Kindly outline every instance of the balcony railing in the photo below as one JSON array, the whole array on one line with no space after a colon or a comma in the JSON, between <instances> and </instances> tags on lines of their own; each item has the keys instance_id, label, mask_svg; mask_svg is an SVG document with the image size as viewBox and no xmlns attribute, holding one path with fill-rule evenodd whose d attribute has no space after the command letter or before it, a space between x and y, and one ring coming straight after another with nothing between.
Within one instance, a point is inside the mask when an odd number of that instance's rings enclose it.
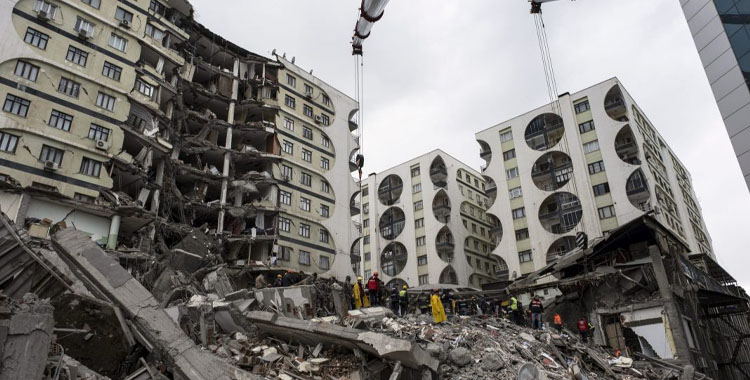
<instances>
[{"instance_id":1,"label":"balcony railing","mask_svg":"<svg viewBox=\"0 0 750 380\"><path fill-rule=\"evenodd\" d=\"M498 235L502 234L503 230L504 229L500 226L496 226L498 227L492 227L490 230L490 235Z\"/></svg>"},{"instance_id":2,"label":"balcony railing","mask_svg":"<svg viewBox=\"0 0 750 380\"><path fill-rule=\"evenodd\" d=\"M438 166L440 167L435 167L430 169L430 174L431 176L436 175L446 175L447 177L447 171L446 167L442 166Z\"/></svg>"},{"instance_id":3,"label":"balcony railing","mask_svg":"<svg viewBox=\"0 0 750 380\"><path fill-rule=\"evenodd\" d=\"M615 108L620 107L624 107L624 101L621 99L616 99L616 100L605 103L605 109L608 111Z\"/></svg>"},{"instance_id":4,"label":"balcony railing","mask_svg":"<svg viewBox=\"0 0 750 380\"><path fill-rule=\"evenodd\" d=\"M638 186L631 187L629 186L627 187L626 192L628 196L637 194L645 192L648 192L648 188L646 186L640 185Z\"/></svg>"},{"instance_id":5,"label":"balcony railing","mask_svg":"<svg viewBox=\"0 0 750 380\"><path fill-rule=\"evenodd\" d=\"M481 158L486 160L489 155L490 158L492 154L491 150L482 150L484 151L480 151L480 156Z\"/></svg>"}]
</instances>

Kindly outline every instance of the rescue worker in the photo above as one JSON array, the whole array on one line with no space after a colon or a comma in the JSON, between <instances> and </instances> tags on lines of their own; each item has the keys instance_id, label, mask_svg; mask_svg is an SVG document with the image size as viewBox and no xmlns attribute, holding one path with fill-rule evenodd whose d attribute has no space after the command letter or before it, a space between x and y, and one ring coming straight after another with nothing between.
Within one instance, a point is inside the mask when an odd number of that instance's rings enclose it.
<instances>
[{"instance_id":1,"label":"rescue worker","mask_svg":"<svg viewBox=\"0 0 750 380\"><path fill-rule=\"evenodd\" d=\"M553 319L555 329L558 331L558 334L561 334L562 330L562 319L559 313L556 313L554 316L554 321Z\"/></svg>"},{"instance_id":2,"label":"rescue worker","mask_svg":"<svg viewBox=\"0 0 750 380\"><path fill-rule=\"evenodd\" d=\"M391 290L389 300L390 307L394 314L399 315L399 293L398 289L396 285L394 285Z\"/></svg>"},{"instance_id":3,"label":"rescue worker","mask_svg":"<svg viewBox=\"0 0 750 380\"><path fill-rule=\"evenodd\" d=\"M536 294L531 302L530 301L529 309L531 313L532 327L534 329L542 329L542 321L543 305L541 301Z\"/></svg>"},{"instance_id":4,"label":"rescue worker","mask_svg":"<svg viewBox=\"0 0 750 380\"><path fill-rule=\"evenodd\" d=\"M355 309L359 309L363 307L370 307L370 302L367 296L364 291L362 283L362 277L357 277L357 282L353 285L353 289L354 305Z\"/></svg>"},{"instance_id":5,"label":"rescue worker","mask_svg":"<svg viewBox=\"0 0 750 380\"><path fill-rule=\"evenodd\" d=\"M510 307L512 319L515 324L519 325L521 324L520 319L520 314L518 306L518 301L516 297L515 296L511 296L510 301L509 307Z\"/></svg>"},{"instance_id":6,"label":"rescue worker","mask_svg":"<svg viewBox=\"0 0 750 380\"><path fill-rule=\"evenodd\" d=\"M400 290L398 295L399 297L399 315L401 316L405 316L408 312L408 298L407 289L408 289L407 285L403 285L401 290Z\"/></svg>"},{"instance_id":7,"label":"rescue worker","mask_svg":"<svg viewBox=\"0 0 750 380\"><path fill-rule=\"evenodd\" d=\"M582 316L579 320L578 319L577 325L581 338L581 339L584 343L588 343L588 338L589 324L586 319L586 318Z\"/></svg>"},{"instance_id":8,"label":"rescue worker","mask_svg":"<svg viewBox=\"0 0 750 380\"><path fill-rule=\"evenodd\" d=\"M352 288L351 278L348 274L345 279L344 288L344 295L347 302L349 310L350 309L354 309L354 301L352 293L353 289Z\"/></svg>"},{"instance_id":9,"label":"rescue worker","mask_svg":"<svg viewBox=\"0 0 750 380\"><path fill-rule=\"evenodd\" d=\"M431 298L431 304L433 319L435 324L438 324L447 320L442 302L438 293L438 289L434 289L433 294Z\"/></svg>"},{"instance_id":10,"label":"rescue worker","mask_svg":"<svg viewBox=\"0 0 750 380\"><path fill-rule=\"evenodd\" d=\"M291 270L289 270L283 275L282 280L282 286L285 287L291 286L295 283L294 272Z\"/></svg>"},{"instance_id":11,"label":"rescue worker","mask_svg":"<svg viewBox=\"0 0 750 380\"><path fill-rule=\"evenodd\" d=\"M258 289L262 289L267 287L267 283L265 277L263 273L260 273L255 279L255 288Z\"/></svg>"},{"instance_id":12,"label":"rescue worker","mask_svg":"<svg viewBox=\"0 0 750 380\"><path fill-rule=\"evenodd\" d=\"M278 274L272 285L272 287L283 287L282 276L281 274Z\"/></svg>"},{"instance_id":13,"label":"rescue worker","mask_svg":"<svg viewBox=\"0 0 750 380\"><path fill-rule=\"evenodd\" d=\"M369 279L367 283L368 294L370 295L372 305L376 306L380 305L381 300L380 299L380 282L378 278L378 272L374 272L372 276Z\"/></svg>"}]
</instances>

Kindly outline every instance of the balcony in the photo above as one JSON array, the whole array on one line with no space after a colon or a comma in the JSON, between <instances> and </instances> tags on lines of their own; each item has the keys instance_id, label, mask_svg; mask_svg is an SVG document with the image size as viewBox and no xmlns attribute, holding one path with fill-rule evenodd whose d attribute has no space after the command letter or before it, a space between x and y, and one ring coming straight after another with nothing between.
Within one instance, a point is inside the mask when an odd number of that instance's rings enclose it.
<instances>
[{"instance_id":1,"label":"balcony","mask_svg":"<svg viewBox=\"0 0 750 380\"><path fill-rule=\"evenodd\" d=\"M627 187L626 186L626 191L628 196L649 192L648 188L644 185L646 184L635 185L631 187L629 183Z\"/></svg>"},{"instance_id":2,"label":"balcony","mask_svg":"<svg viewBox=\"0 0 750 380\"><path fill-rule=\"evenodd\" d=\"M355 216L360 214L361 210L361 206L359 202L353 201L351 202L350 203L350 210L351 216Z\"/></svg>"},{"instance_id":3,"label":"balcony","mask_svg":"<svg viewBox=\"0 0 750 380\"><path fill-rule=\"evenodd\" d=\"M490 160L492 156L492 152L489 150L484 150L480 151L480 158L481 158L486 161L488 161Z\"/></svg>"},{"instance_id":4,"label":"balcony","mask_svg":"<svg viewBox=\"0 0 750 380\"><path fill-rule=\"evenodd\" d=\"M436 248L438 252L440 252L453 251L455 247L455 243L453 241L447 240L440 240L436 241Z\"/></svg>"},{"instance_id":5,"label":"balcony","mask_svg":"<svg viewBox=\"0 0 750 380\"><path fill-rule=\"evenodd\" d=\"M388 240L394 239L400 234L403 229L405 225L405 220L401 219L402 220L388 222L380 224L380 232L382 237Z\"/></svg>"},{"instance_id":6,"label":"balcony","mask_svg":"<svg viewBox=\"0 0 750 380\"><path fill-rule=\"evenodd\" d=\"M350 120L348 121L349 127L350 132L356 131L359 127L356 121L352 120Z\"/></svg>"}]
</instances>

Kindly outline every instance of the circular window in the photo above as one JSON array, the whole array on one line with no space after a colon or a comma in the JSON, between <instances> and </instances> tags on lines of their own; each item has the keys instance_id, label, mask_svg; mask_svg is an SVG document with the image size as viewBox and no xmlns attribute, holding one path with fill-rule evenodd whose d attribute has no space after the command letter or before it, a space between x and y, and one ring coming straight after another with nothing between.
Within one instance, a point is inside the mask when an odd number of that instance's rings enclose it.
<instances>
[{"instance_id":1,"label":"circular window","mask_svg":"<svg viewBox=\"0 0 750 380\"><path fill-rule=\"evenodd\" d=\"M404 245L398 242L391 242L386 246L381 254L380 260L381 270L386 274L390 276L394 276L400 273L406 265L408 257L407 251Z\"/></svg>"},{"instance_id":2,"label":"circular window","mask_svg":"<svg viewBox=\"0 0 750 380\"><path fill-rule=\"evenodd\" d=\"M548 250L546 260L548 264L555 260L557 257L562 256L576 248L576 242L575 237L571 236L565 236L554 241Z\"/></svg>"},{"instance_id":3,"label":"circular window","mask_svg":"<svg viewBox=\"0 0 750 380\"><path fill-rule=\"evenodd\" d=\"M582 209L579 198L572 193L564 192L558 192L547 197L542 203L539 210L539 220L543 227L549 232L557 234L562 234L571 230L577 226L581 219L582 215Z\"/></svg>"},{"instance_id":4,"label":"circular window","mask_svg":"<svg viewBox=\"0 0 750 380\"><path fill-rule=\"evenodd\" d=\"M438 255L443 261L448 262L452 262L454 254L454 250L455 246L453 235L449 228L445 225L437 234L435 243Z\"/></svg>"},{"instance_id":5,"label":"circular window","mask_svg":"<svg viewBox=\"0 0 750 380\"><path fill-rule=\"evenodd\" d=\"M650 210L649 199L650 201L650 192L648 188L647 181L645 176L641 169L636 169L629 177L626 183L626 191L628 198L632 205L644 211Z\"/></svg>"},{"instance_id":6,"label":"circular window","mask_svg":"<svg viewBox=\"0 0 750 380\"><path fill-rule=\"evenodd\" d=\"M381 236L388 240L392 240L399 236L402 231L403 231L405 223L405 214L399 207L390 207L381 217L379 221L379 227Z\"/></svg>"},{"instance_id":7,"label":"circular window","mask_svg":"<svg viewBox=\"0 0 750 380\"><path fill-rule=\"evenodd\" d=\"M553 191L557 190L569 182L573 172L573 166L570 157L564 153L555 151L546 153L536 160L531 172L532 179L535 185L540 189L546 191Z\"/></svg>"},{"instance_id":8,"label":"circular window","mask_svg":"<svg viewBox=\"0 0 750 380\"><path fill-rule=\"evenodd\" d=\"M564 132L564 125L563 120L559 115L551 113L545 113L534 118L528 125L525 131L525 139L529 147L538 151L545 151L557 144L562 139Z\"/></svg>"},{"instance_id":9,"label":"circular window","mask_svg":"<svg viewBox=\"0 0 750 380\"><path fill-rule=\"evenodd\" d=\"M446 192L442 188L436 195L433 200L432 205L433 213L435 217L439 222L444 223L448 223L450 219L451 207L450 200Z\"/></svg>"},{"instance_id":10,"label":"circular window","mask_svg":"<svg viewBox=\"0 0 750 380\"><path fill-rule=\"evenodd\" d=\"M398 202L403 189L403 182L399 176L395 175L388 175L380 184L378 188L378 197L381 203L387 206L390 206Z\"/></svg>"}]
</instances>

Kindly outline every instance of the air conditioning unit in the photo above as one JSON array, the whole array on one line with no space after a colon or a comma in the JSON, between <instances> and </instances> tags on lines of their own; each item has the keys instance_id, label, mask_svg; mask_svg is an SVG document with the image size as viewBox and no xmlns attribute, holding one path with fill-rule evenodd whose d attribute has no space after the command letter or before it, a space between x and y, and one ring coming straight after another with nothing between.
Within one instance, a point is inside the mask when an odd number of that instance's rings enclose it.
<instances>
[{"instance_id":1,"label":"air conditioning unit","mask_svg":"<svg viewBox=\"0 0 750 380\"><path fill-rule=\"evenodd\" d=\"M41 20L45 21L49 21L51 18L51 16L47 9L42 9L38 11L37 17Z\"/></svg>"},{"instance_id":2,"label":"air conditioning unit","mask_svg":"<svg viewBox=\"0 0 750 380\"><path fill-rule=\"evenodd\" d=\"M48 171L55 171L59 169L59 164L53 161L45 161L44 165L44 169Z\"/></svg>"},{"instance_id":3,"label":"air conditioning unit","mask_svg":"<svg viewBox=\"0 0 750 380\"><path fill-rule=\"evenodd\" d=\"M79 36L84 39L88 39L92 38L92 34L86 29L81 28L80 30L79 28Z\"/></svg>"},{"instance_id":4,"label":"air conditioning unit","mask_svg":"<svg viewBox=\"0 0 750 380\"><path fill-rule=\"evenodd\" d=\"M319 124L323 123L322 122L322 117L320 115L316 115L315 118L315 122Z\"/></svg>"},{"instance_id":5,"label":"air conditioning unit","mask_svg":"<svg viewBox=\"0 0 750 380\"><path fill-rule=\"evenodd\" d=\"M124 19L120 21L120 26L124 27L125 28L130 28L130 22L126 19Z\"/></svg>"},{"instance_id":6,"label":"air conditioning unit","mask_svg":"<svg viewBox=\"0 0 750 380\"><path fill-rule=\"evenodd\" d=\"M99 139L95 141L95 145L96 149L102 150L105 151L109 149L109 145L107 141Z\"/></svg>"}]
</instances>

